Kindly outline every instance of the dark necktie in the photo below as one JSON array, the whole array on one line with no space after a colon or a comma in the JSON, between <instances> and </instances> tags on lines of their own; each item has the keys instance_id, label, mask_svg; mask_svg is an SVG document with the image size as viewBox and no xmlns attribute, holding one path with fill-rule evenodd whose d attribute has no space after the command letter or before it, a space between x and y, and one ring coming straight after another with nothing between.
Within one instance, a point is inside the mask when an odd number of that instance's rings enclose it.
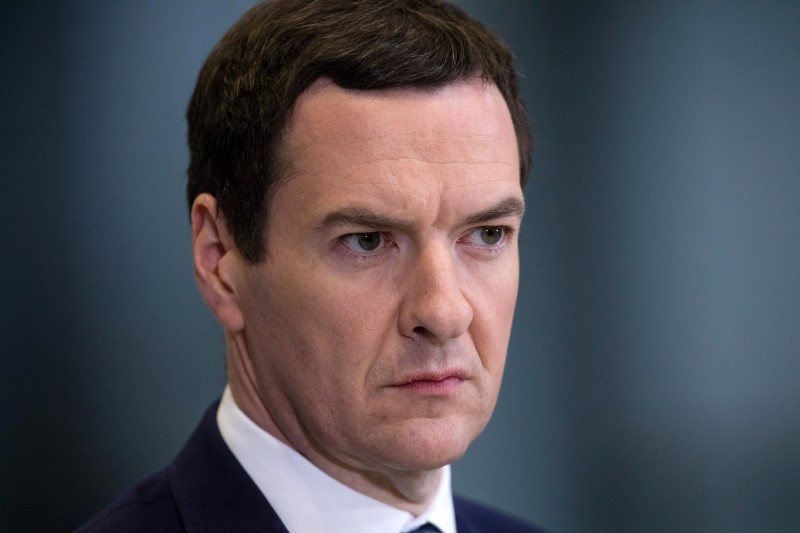
<instances>
[{"instance_id":1,"label":"dark necktie","mask_svg":"<svg viewBox=\"0 0 800 533\"><path fill-rule=\"evenodd\" d=\"M440 529L429 522L410 532L411 533L441 533Z\"/></svg>"}]
</instances>

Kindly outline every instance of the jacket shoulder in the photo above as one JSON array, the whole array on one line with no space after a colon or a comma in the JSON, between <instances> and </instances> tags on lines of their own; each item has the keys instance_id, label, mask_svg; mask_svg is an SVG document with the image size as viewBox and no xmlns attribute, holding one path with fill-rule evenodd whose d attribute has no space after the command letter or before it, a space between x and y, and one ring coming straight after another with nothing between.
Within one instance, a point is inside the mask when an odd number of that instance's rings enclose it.
<instances>
[{"instance_id":1,"label":"jacket shoulder","mask_svg":"<svg viewBox=\"0 0 800 533\"><path fill-rule=\"evenodd\" d=\"M167 533L185 531L175 502L166 473L162 470L143 479L129 489L77 530L76 533L112 532L130 532Z\"/></svg>"},{"instance_id":2,"label":"jacket shoulder","mask_svg":"<svg viewBox=\"0 0 800 533\"><path fill-rule=\"evenodd\" d=\"M517 518L473 501L454 496L454 506L458 533L489 533L493 532L512 533L546 533L544 530L527 523Z\"/></svg>"}]
</instances>

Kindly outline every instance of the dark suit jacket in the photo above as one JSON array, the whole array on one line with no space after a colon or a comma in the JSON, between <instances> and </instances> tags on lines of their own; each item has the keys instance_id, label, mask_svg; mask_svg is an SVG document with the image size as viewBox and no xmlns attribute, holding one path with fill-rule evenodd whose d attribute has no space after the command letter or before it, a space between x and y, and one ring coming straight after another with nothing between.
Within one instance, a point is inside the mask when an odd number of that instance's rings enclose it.
<instances>
[{"instance_id":1,"label":"dark suit jacket","mask_svg":"<svg viewBox=\"0 0 800 533\"><path fill-rule=\"evenodd\" d=\"M260 491L232 454L222 438L216 423L217 403L208 410L186 445L170 465L139 482L77 531L84 533L93 532L143 532L147 533L170 532L288 532ZM531 533L537 530L515 519L456 497L454 503L458 533L502 532L507 533Z\"/></svg>"}]
</instances>

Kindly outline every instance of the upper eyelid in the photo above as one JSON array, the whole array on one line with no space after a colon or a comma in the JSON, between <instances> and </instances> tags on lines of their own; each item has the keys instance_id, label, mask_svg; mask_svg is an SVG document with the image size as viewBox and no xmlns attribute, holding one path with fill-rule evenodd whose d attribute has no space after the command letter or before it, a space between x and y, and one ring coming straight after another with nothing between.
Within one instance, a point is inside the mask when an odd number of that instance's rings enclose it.
<instances>
[{"instance_id":1,"label":"upper eyelid","mask_svg":"<svg viewBox=\"0 0 800 533\"><path fill-rule=\"evenodd\" d=\"M380 235L385 241L390 241L390 232L383 231L379 230L370 229L361 231L360 230L354 231L348 231L338 236L336 240L340 241L351 237L355 237L363 235L376 234Z\"/></svg>"},{"instance_id":2,"label":"upper eyelid","mask_svg":"<svg viewBox=\"0 0 800 533\"><path fill-rule=\"evenodd\" d=\"M384 244L391 242L386 232L380 231L350 231L343 234L336 238L336 241L340 243L350 238L356 238L362 235L376 234L380 236Z\"/></svg>"},{"instance_id":3,"label":"upper eyelid","mask_svg":"<svg viewBox=\"0 0 800 533\"><path fill-rule=\"evenodd\" d=\"M462 233L466 235L474 231L485 228L499 228L503 230L505 236L509 236L513 235L518 232L518 228L512 225L504 224L500 223L494 224L482 224L469 227L465 229Z\"/></svg>"},{"instance_id":4,"label":"upper eyelid","mask_svg":"<svg viewBox=\"0 0 800 533\"><path fill-rule=\"evenodd\" d=\"M480 225L471 227L466 230L463 234L469 234L477 230L481 230L487 228L497 229L501 229L505 235L513 235L517 230L512 226L501 224L482 224Z\"/></svg>"}]
</instances>

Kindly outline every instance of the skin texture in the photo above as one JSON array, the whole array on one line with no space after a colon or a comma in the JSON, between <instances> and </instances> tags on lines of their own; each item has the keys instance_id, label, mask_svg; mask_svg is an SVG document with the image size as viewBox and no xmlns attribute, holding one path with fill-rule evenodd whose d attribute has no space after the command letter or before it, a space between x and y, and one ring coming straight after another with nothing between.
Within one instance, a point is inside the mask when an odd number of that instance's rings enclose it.
<instances>
[{"instance_id":1,"label":"skin texture","mask_svg":"<svg viewBox=\"0 0 800 533\"><path fill-rule=\"evenodd\" d=\"M334 478L366 495L416 514L424 509L437 486L441 467L458 459L489 421L500 387L518 286L518 235L523 204L516 139L507 106L495 87L476 79L455 83L430 91L399 89L363 92L346 90L321 79L298 99L282 152L290 173L274 198L266 234L267 259L256 265L249 264L239 255L213 197L203 194L196 199L192 212L195 270L201 293L225 331L229 379L236 403L258 425L295 449Z\"/></svg>"}]
</instances>

